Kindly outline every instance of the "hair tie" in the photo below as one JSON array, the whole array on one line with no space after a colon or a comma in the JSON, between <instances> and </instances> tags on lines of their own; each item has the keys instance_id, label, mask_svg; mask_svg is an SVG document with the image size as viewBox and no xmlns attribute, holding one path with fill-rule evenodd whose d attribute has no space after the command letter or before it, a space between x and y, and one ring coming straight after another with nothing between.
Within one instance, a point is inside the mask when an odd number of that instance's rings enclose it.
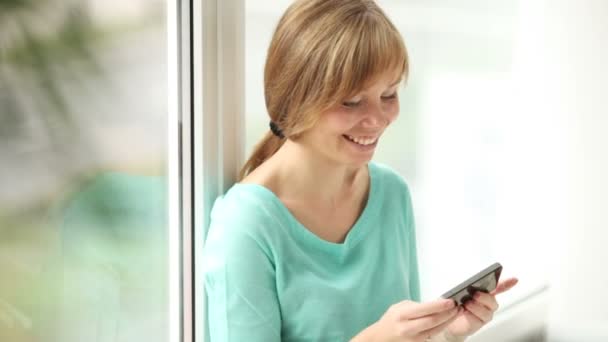
<instances>
[{"instance_id":1,"label":"hair tie","mask_svg":"<svg viewBox=\"0 0 608 342\"><path fill-rule=\"evenodd\" d=\"M284 135L282 131L278 126L277 124L272 121L270 121L270 125L269 123L270 129L274 135L282 139L283 137L284 139Z\"/></svg>"}]
</instances>

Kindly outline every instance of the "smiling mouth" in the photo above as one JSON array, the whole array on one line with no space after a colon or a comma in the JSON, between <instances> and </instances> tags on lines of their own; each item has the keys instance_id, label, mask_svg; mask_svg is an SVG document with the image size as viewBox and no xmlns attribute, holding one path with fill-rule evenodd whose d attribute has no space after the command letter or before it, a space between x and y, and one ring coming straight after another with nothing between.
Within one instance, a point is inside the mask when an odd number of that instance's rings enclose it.
<instances>
[{"instance_id":1,"label":"smiling mouth","mask_svg":"<svg viewBox=\"0 0 608 342\"><path fill-rule=\"evenodd\" d=\"M343 137L351 142L355 143L362 146L368 146L373 145L377 142L378 138L379 137L356 137L349 135L344 134Z\"/></svg>"}]
</instances>

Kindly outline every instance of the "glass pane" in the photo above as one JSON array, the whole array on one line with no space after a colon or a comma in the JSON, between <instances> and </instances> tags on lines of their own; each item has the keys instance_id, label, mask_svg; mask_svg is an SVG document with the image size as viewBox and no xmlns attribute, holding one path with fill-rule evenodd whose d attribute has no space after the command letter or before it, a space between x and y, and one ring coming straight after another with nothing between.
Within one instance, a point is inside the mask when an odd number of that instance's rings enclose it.
<instances>
[{"instance_id":1,"label":"glass pane","mask_svg":"<svg viewBox=\"0 0 608 342\"><path fill-rule=\"evenodd\" d=\"M167 192L166 188L167 150L167 45L166 4L162 0L116 1L58 1L0 0L0 183L0 341L80 342L85 341L167 341Z\"/></svg>"}]
</instances>

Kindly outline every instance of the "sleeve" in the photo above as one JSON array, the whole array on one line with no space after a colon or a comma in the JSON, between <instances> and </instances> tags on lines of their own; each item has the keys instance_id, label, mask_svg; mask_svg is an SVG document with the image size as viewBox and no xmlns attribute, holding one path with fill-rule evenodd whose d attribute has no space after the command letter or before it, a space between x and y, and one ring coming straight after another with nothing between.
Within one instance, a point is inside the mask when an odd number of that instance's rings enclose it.
<instances>
[{"instance_id":1,"label":"sleeve","mask_svg":"<svg viewBox=\"0 0 608 342\"><path fill-rule=\"evenodd\" d=\"M386 196L390 196L390 204L395 203L394 209L398 214L398 224L394 225L400 230L396 233L404 247L402 254L403 258L407 261L406 265L407 269L407 279L409 291L409 299L413 301L420 302L421 298L419 270L417 251L417 243L415 218L410 189L405 179L396 171L385 165L375 163L382 175L382 189L386 192Z\"/></svg>"},{"instance_id":2,"label":"sleeve","mask_svg":"<svg viewBox=\"0 0 608 342\"><path fill-rule=\"evenodd\" d=\"M412 219L409 231L409 236L408 240L409 248L410 271L410 295L413 301L420 302L421 299L420 286L419 270L418 266L417 249L415 226Z\"/></svg>"},{"instance_id":3,"label":"sleeve","mask_svg":"<svg viewBox=\"0 0 608 342\"><path fill-rule=\"evenodd\" d=\"M417 253L417 243L416 232L415 217L409 188L403 179L400 179L403 187L404 198L405 216L407 231L407 239L409 258L410 262L409 269L409 277L410 297L413 301L420 302L421 298L420 287L419 269Z\"/></svg>"},{"instance_id":4,"label":"sleeve","mask_svg":"<svg viewBox=\"0 0 608 342\"><path fill-rule=\"evenodd\" d=\"M235 341L266 342L281 341L281 324L280 311L275 282L275 267L270 255L255 238L250 235L241 227L237 229L231 229L235 222L226 222L216 223L212 221L206 242L203 259L205 288L207 293L207 311L210 342L231 342Z\"/></svg>"}]
</instances>

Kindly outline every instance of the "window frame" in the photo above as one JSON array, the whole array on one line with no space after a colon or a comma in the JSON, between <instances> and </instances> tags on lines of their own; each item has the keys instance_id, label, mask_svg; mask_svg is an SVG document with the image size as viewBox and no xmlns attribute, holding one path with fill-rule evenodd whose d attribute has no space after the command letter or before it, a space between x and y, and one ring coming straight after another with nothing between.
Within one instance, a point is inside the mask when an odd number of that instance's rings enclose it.
<instances>
[{"instance_id":1,"label":"window frame","mask_svg":"<svg viewBox=\"0 0 608 342\"><path fill-rule=\"evenodd\" d=\"M190 198L191 235L183 242L191 248L191 296L183 299L189 302L190 308L183 313L191 321L193 326L184 325L185 342L210 340L205 322L206 312L206 295L204 291L202 260L202 250L210 220L209 215L215 199L226 191L236 180L244 158L245 60L245 0L202 0L192 2L191 44L192 48L191 59L192 74L191 120L188 124L184 123L183 134L188 131L191 147L190 162L183 165L190 170Z\"/></svg>"},{"instance_id":2,"label":"window frame","mask_svg":"<svg viewBox=\"0 0 608 342\"><path fill-rule=\"evenodd\" d=\"M167 242L169 260L168 269L168 306L169 341L191 341L192 330L191 325L193 310L191 303L193 293L190 267L192 263L191 250L191 218L192 206L189 200L191 189L190 184L192 177L189 166L191 147L189 143L192 109L190 104L191 92L191 69L190 56L191 46L190 41L191 1L168 1L167 7L168 83L168 147L167 151L168 171L168 237Z\"/></svg>"}]
</instances>

